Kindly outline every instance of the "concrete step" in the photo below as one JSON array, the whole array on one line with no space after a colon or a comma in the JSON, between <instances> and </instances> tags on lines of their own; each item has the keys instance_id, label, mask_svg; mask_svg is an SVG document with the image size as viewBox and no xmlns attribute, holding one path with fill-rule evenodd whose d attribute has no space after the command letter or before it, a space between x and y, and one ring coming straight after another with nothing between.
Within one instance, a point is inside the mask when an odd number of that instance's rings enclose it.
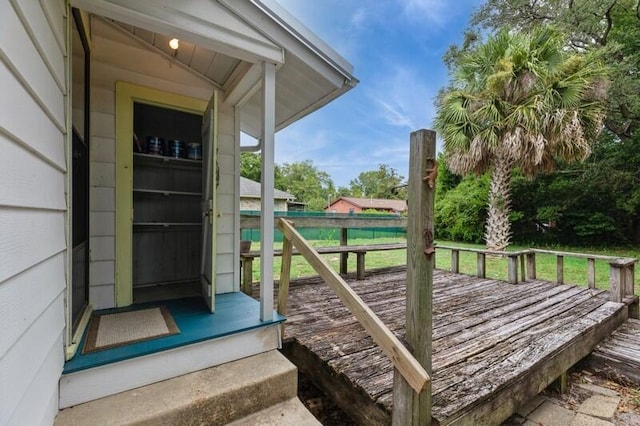
<instances>
[{"instance_id":1,"label":"concrete step","mask_svg":"<svg viewBox=\"0 0 640 426\"><path fill-rule=\"evenodd\" d=\"M321 426L321 424L307 409L297 397L296 397L253 414L229 424L229 426Z\"/></svg>"},{"instance_id":2,"label":"concrete step","mask_svg":"<svg viewBox=\"0 0 640 426\"><path fill-rule=\"evenodd\" d=\"M295 398L297 394L297 368L276 350L268 352L120 393L61 410L56 419L55 426L77 425L221 425L240 419Z\"/></svg>"}]
</instances>

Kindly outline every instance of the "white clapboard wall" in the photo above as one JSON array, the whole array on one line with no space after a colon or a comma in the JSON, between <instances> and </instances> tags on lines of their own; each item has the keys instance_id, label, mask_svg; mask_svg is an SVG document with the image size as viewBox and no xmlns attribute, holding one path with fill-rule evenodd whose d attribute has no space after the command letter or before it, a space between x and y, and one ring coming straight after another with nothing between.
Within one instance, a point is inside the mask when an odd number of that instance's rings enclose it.
<instances>
[{"instance_id":1,"label":"white clapboard wall","mask_svg":"<svg viewBox=\"0 0 640 426\"><path fill-rule=\"evenodd\" d=\"M0 425L17 425L51 424L58 408L58 382L64 362L63 334L64 330L65 255L65 180L66 172L65 149L65 103L66 89L65 66L66 44L65 40L66 13L64 0L1 0L0 5L0 295Z\"/></svg>"}]
</instances>

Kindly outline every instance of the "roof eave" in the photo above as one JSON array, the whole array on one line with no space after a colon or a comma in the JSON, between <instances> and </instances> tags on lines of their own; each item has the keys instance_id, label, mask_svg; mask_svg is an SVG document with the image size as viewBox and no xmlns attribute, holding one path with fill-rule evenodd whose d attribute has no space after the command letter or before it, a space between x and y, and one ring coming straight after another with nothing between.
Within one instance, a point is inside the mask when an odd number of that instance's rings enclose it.
<instances>
[{"instance_id":1,"label":"roof eave","mask_svg":"<svg viewBox=\"0 0 640 426\"><path fill-rule=\"evenodd\" d=\"M343 57L315 34L274 0L249 0L281 26L292 36L321 58L344 76L346 80L357 80L353 75L353 66Z\"/></svg>"}]
</instances>

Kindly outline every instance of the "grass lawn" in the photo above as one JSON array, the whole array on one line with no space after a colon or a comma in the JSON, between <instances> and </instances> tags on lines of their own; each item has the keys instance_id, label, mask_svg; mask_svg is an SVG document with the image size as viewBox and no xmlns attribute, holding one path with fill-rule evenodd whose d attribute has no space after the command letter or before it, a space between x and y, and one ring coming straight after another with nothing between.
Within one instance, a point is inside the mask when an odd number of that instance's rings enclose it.
<instances>
[{"instance_id":1,"label":"grass lawn","mask_svg":"<svg viewBox=\"0 0 640 426\"><path fill-rule=\"evenodd\" d=\"M406 250L392 250L366 253L366 268L369 269L406 264ZM586 286L587 280L587 259L564 257L564 283ZM590 249L570 247L553 247L551 250L636 258L640 258L640 251L632 249ZM536 258L536 267L537 279L556 281L556 256L537 253ZM504 257L486 257L486 277L497 279L506 279L507 271L507 262ZM293 256L291 273L292 279L308 276L317 275L311 266L306 262L302 256ZM602 260L596 260L596 287L600 289L608 289L609 284L609 264ZM476 253L460 252L459 256L461 273L476 275ZM375 239L355 239L349 240L349 245L361 245L403 242L403 239L393 238L379 238ZM450 250L438 249L436 259L436 268L450 270ZM460 247L483 248L485 246L444 241L437 241L437 245ZM335 270L339 269L340 254L322 255ZM309 242L315 247L340 245L338 240L318 240ZM259 281L260 259L256 258L253 264L253 281ZM276 257L274 263L274 276L278 280L280 272L281 257ZM350 253L348 267L349 272L356 270L356 256ZM509 251L516 251L531 248L526 246L510 246ZM640 284L636 275L635 286L635 294L640 294ZM259 250L259 243L254 242L251 250ZM275 249L281 249L282 243L275 243Z\"/></svg>"}]
</instances>

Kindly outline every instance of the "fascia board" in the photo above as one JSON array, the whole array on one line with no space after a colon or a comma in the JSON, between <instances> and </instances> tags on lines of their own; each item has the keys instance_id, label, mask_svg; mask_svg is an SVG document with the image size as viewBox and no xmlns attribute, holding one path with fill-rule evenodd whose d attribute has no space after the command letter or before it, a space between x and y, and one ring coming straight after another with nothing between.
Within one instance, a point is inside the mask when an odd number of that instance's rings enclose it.
<instances>
[{"instance_id":1,"label":"fascia board","mask_svg":"<svg viewBox=\"0 0 640 426\"><path fill-rule=\"evenodd\" d=\"M330 82L337 88L341 87L346 84L353 86L357 85L357 80L351 73L352 66L342 59L348 66L343 67L334 61L316 45L309 40L305 40L295 33L293 22L297 23L297 26L304 27L289 14L290 23L269 9L263 6L261 2L245 0L217 0L239 16L276 44L284 48L287 54L292 54L299 58L325 79Z\"/></svg>"}]
</instances>

